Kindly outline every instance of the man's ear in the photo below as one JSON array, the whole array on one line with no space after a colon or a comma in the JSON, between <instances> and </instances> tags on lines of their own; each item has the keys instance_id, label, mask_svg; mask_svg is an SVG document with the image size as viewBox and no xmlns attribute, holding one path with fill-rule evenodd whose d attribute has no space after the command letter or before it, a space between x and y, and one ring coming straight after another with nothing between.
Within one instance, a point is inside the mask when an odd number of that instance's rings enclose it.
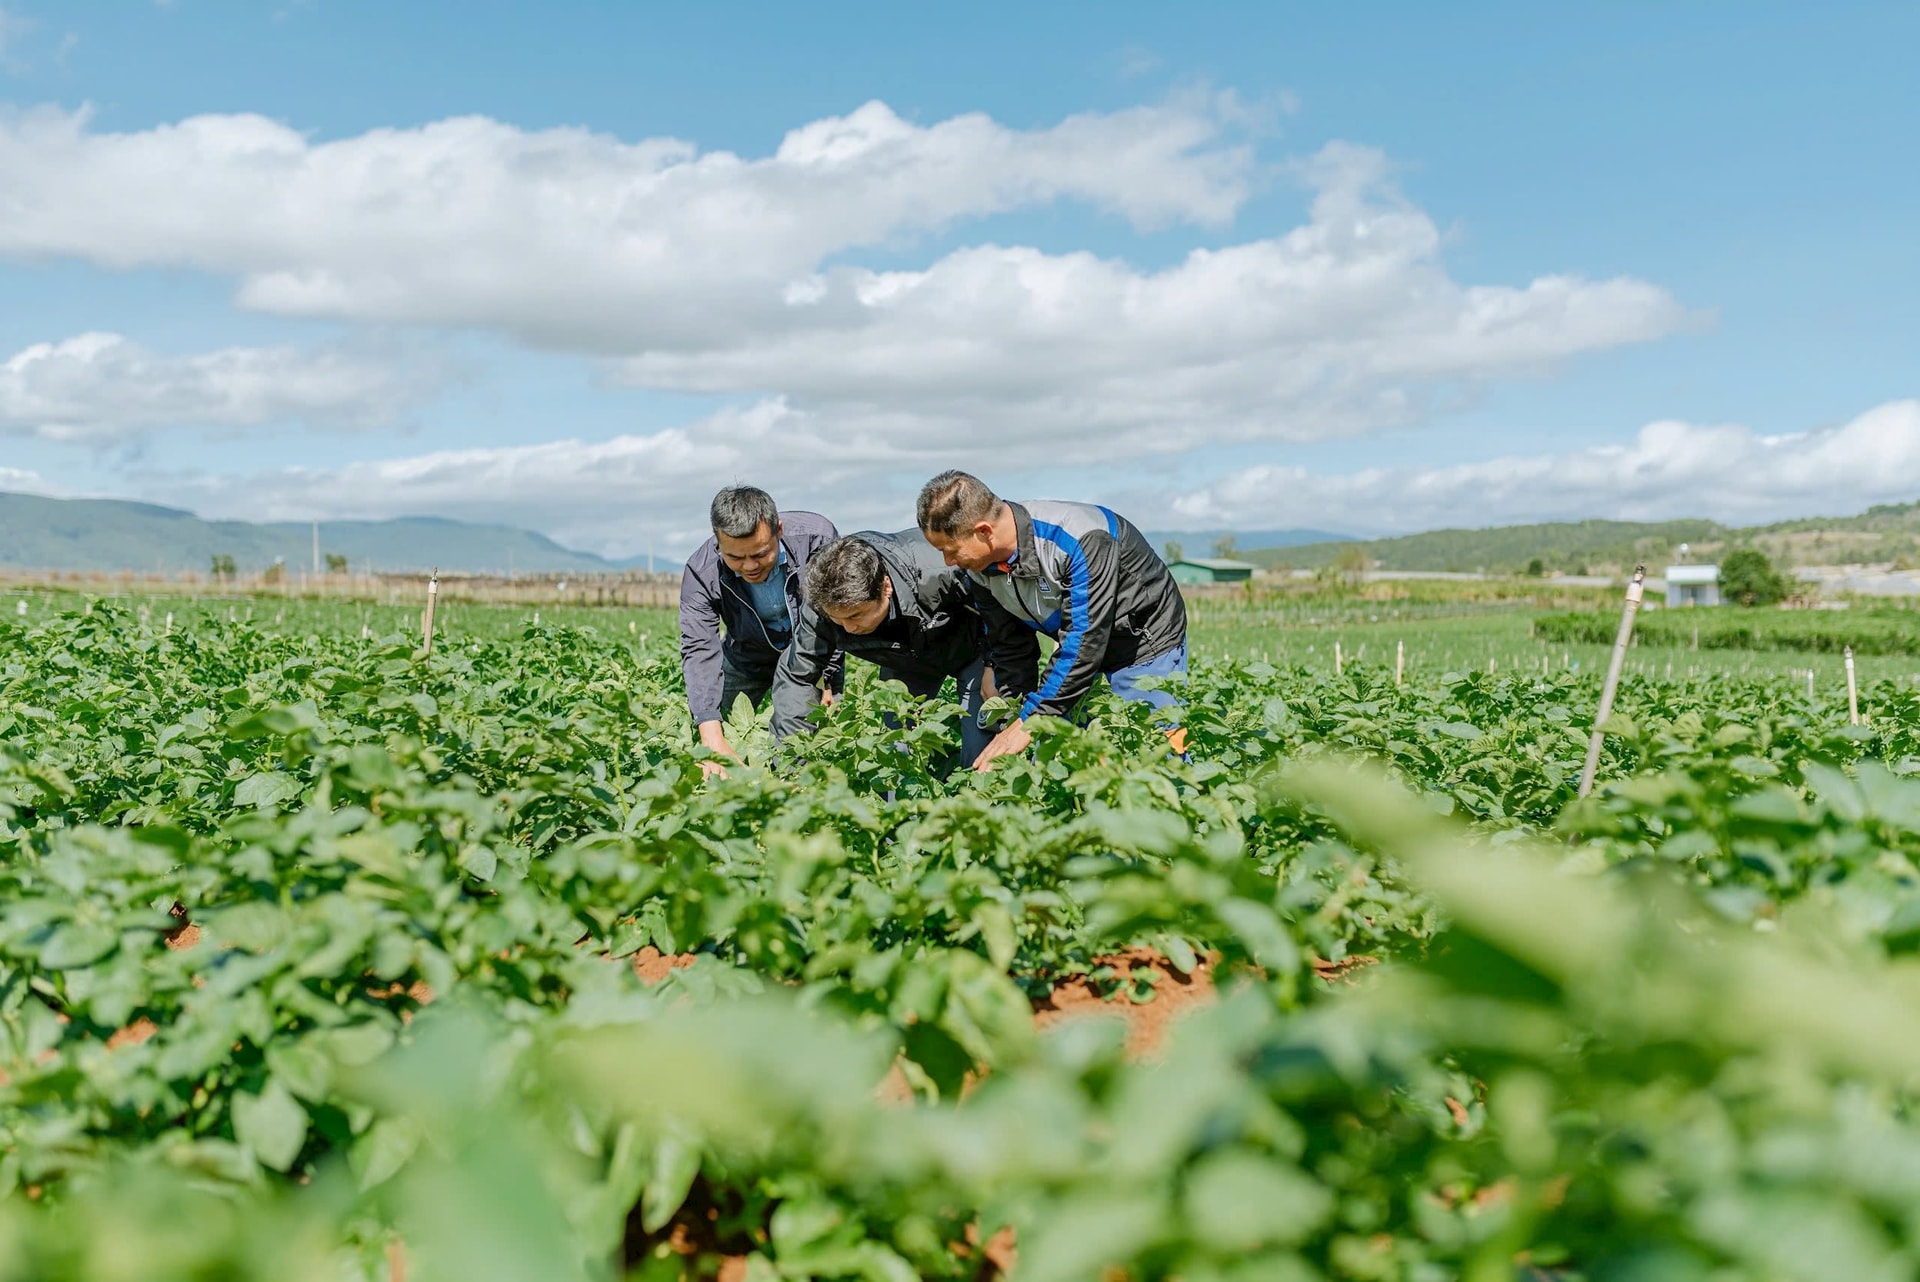
<instances>
[{"instance_id":1,"label":"man's ear","mask_svg":"<svg viewBox=\"0 0 1920 1282\"><path fill-rule=\"evenodd\" d=\"M775 535L777 540L784 538L784 521L782 517L776 521Z\"/></svg>"}]
</instances>

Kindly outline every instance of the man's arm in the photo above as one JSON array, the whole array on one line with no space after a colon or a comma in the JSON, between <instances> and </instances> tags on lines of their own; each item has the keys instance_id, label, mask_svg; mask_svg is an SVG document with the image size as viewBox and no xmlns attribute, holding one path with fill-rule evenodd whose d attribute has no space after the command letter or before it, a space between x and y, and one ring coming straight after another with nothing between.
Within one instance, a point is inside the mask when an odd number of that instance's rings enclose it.
<instances>
[{"instance_id":1,"label":"man's arm","mask_svg":"<svg viewBox=\"0 0 1920 1282\"><path fill-rule=\"evenodd\" d=\"M724 691L719 616L716 601L689 565L683 572L679 606L680 637L683 673L690 713L701 742L712 751L730 756L738 755L722 730L724 711L720 706Z\"/></svg>"},{"instance_id":2,"label":"man's arm","mask_svg":"<svg viewBox=\"0 0 1920 1282\"><path fill-rule=\"evenodd\" d=\"M1067 539L1060 549L1067 558L1065 600L1062 607L1059 643L1038 686L1022 703L1022 719L1037 715L1065 716L1087 692L1101 671L1116 612L1119 547L1114 539L1102 532L1078 541Z\"/></svg>"},{"instance_id":3,"label":"man's arm","mask_svg":"<svg viewBox=\"0 0 1920 1282\"><path fill-rule=\"evenodd\" d=\"M772 689L772 732L777 742L790 734L811 728L807 712L820 701L819 685L843 663L843 657L834 644L831 624L812 608L803 606L795 623L792 639L776 668Z\"/></svg>"}]
</instances>

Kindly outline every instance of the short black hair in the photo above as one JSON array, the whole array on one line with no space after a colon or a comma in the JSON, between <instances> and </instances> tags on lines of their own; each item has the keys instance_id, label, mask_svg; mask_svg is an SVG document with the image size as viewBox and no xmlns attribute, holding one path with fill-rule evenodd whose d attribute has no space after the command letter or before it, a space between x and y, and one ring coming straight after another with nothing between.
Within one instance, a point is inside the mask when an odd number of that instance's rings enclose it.
<instances>
[{"instance_id":1,"label":"short black hair","mask_svg":"<svg viewBox=\"0 0 1920 1282\"><path fill-rule=\"evenodd\" d=\"M741 485L724 488L716 494L710 506L710 522L713 533L731 538L750 538L764 523L770 530L778 530L779 512L773 498L762 489Z\"/></svg>"},{"instance_id":2,"label":"short black hair","mask_svg":"<svg viewBox=\"0 0 1920 1282\"><path fill-rule=\"evenodd\" d=\"M954 539L980 522L993 520L1000 511L1001 501L984 482L964 471L948 470L931 479L921 490L917 504L917 523L922 532Z\"/></svg>"},{"instance_id":3,"label":"short black hair","mask_svg":"<svg viewBox=\"0 0 1920 1282\"><path fill-rule=\"evenodd\" d=\"M825 611L844 611L873 603L882 597L886 578L886 565L878 551L864 539L852 535L838 538L812 555L804 570L804 590L807 603L815 609Z\"/></svg>"}]
</instances>

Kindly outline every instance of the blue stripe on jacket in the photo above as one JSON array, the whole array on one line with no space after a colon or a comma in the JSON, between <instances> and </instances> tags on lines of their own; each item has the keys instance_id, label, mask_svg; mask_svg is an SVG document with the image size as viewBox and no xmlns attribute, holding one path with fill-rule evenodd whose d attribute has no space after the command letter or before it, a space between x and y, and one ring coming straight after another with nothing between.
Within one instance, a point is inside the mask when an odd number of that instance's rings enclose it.
<instances>
[{"instance_id":1,"label":"blue stripe on jacket","mask_svg":"<svg viewBox=\"0 0 1920 1282\"><path fill-rule=\"evenodd\" d=\"M1034 534L1053 543L1067 553L1069 562L1068 607L1075 622L1073 630L1061 638L1047 676L1038 689L1023 702L1022 718L1032 716L1041 704L1057 694L1078 656L1083 636L1089 622L1090 602L1090 568L1079 541L1059 526L1035 519L1031 523Z\"/></svg>"}]
</instances>

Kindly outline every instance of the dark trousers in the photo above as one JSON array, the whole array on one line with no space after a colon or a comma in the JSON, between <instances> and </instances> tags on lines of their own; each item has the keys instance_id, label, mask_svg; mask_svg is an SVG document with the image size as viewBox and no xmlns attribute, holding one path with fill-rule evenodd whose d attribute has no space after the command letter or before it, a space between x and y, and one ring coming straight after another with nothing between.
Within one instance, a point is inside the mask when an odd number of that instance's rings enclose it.
<instances>
[{"instance_id":1,"label":"dark trousers","mask_svg":"<svg viewBox=\"0 0 1920 1282\"><path fill-rule=\"evenodd\" d=\"M986 666L984 660L977 659L951 675L955 678L963 714L961 721L962 751L965 763L971 765L992 738L992 733L980 725L983 676ZM926 699L937 696L947 677L920 673L900 673L881 666L878 673L882 680L900 681L915 698Z\"/></svg>"},{"instance_id":2,"label":"dark trousers","mask_svg":"<svg viewBox=\"0 0 1920 1282\"><path fill-rule=\"evenodd\" d=\"M747 696L754 709L758 710L767 698L771 690L779 655L775 653L765 665L747 665L729 661L730 656L723 656L723 684L721 714L723 722L731 714L737 697L743 694Z\"/></svg>"}]
</instances>

